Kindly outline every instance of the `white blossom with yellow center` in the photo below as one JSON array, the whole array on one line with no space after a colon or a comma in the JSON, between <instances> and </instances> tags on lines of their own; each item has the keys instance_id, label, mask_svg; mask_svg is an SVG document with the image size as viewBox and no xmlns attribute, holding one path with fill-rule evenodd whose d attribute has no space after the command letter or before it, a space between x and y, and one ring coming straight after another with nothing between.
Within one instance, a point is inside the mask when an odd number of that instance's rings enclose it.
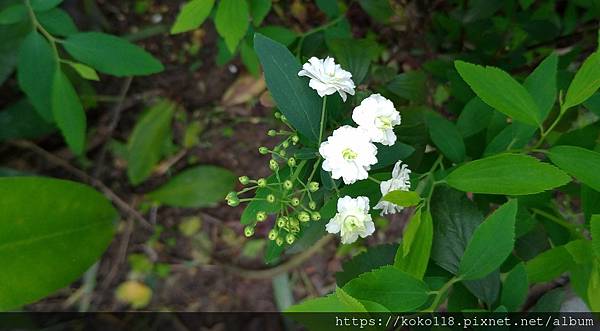
<instances>
[{"instance_id":1,"label":"white blossom with yellow center","mask_svg":"<svg viewBox=\"0 0 600 331\"><path fill-rule=\"evenodd\" d=\"M400 113L396 110L392 102L379 94L373 94L362 101L360 105L353 110L352 119L358 124L360 128L365 130L372 142L375 142L390 146L396 142L396 136L393 130L394 126L399 125L401 121Z\"/></svg>"},{"instance_id":2,"label":"white blossom with yellow center","mask_svg":"<svg viewBox=\"0 0 600 331\"><path fill-rule=\"evenodd\" d=\"M370 166L377 163L377 149L375 145L370 142L368 137L364 131L350 126L342 126L334 131L332 135L324 142L320 145L319 152L324 159L322 166L323 170L331 172L332 178L337 179L342 178L345 184L352 184L358 180L362 180L368 178L368 170L370 170Z\"/></svg>"},{"instance_id":3,"label":"white blossom with yellow center","mask_svg":"<svg viewBox=\"0 0 600 331\"><path fill-rule=\"evenodd\" d=\"M337 91L345 103L348 94L353 95L355 94L355 85L352 79L352 75L350 72L343 70L339 64L335 64L335 59L328 57L325 60L312 57L303 66L302 70L298 71L298 76L305 76L310 78L309 86L315 90L316 90L320 97L333 94Z\"/></svg>"},{"instance_id":4,"label":"white blossom with yellow center","mask_svg":"<svg viewBox=\"0 0 600 331\"><path fill-rule=\"evenodd\" d=\"M326 226L326 231L333 234L340 233L342 244L349 244L355 242L359 237L364 238L372 234L375 230L375 226L369 213L369 198L362 196L355 198L348 196L344 197L339 199L337 203L337 214L330 220Z\"/></svg>"}]
</instances>

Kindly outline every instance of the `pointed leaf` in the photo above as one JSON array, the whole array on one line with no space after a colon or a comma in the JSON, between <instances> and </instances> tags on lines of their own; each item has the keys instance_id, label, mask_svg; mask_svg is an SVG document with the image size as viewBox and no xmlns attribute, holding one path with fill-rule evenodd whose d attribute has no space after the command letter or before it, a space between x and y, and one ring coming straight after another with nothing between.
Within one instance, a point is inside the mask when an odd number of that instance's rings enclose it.
<instances>
[{"instance_id":1,"label":"pointed leaf","mask_svg":"<svg viewBox=\"0 0 600 331\"><path fill-rule=\"evenodd\" d=\"M586 59L576 74L567 91L564 104L561 108L561 111L566 111L567 109L580 104L584 102L596 92L600 86L600 52L595 52Z\"/></svg>"},{"instance_id":2,"label":"pointed leaf","mask_svg":"<svg viewBox=\"0 0 600 331\"><path fill-rule=\"evenodd\" d=\"M209 15L214 5L215 0L191 0L182 7L170 32L172 34L182 33L200 27Z\"/></svg>"},{"instance_id":3,"label":"pointed leaf","mask_svg":"<svg viewBox=\"0 0 600 331\"><path fill-rule=\"evenodd\" d=\"M52 89L52 110L54 119L69 147L75 154L81 155L85 152L86 134L86 116L82 105L74 88L69 80L59 67L57 69L54 78Z\"/></svg>"},{"instance_id":4,"label":"pointed leaf","mask_svg":"<svg viewBox=\"0 0 600 331\"><path fill-rule=\"evenodd\" d=\"M215 17L215 23L217 31L224 39L228 49L232 53L234 53L240 40L244 37L249 25L249 9L247 1L231 0L221 0L218 5Z\"/></svg>"},{"instance_id":5,"label":"pointed leaf","mask_svg":"<svg viewBox=\"0 0 600 331\"><path fill-rule=\"evenodd\" d=\"M598 171L600 168L600 153L579 147L571 146L556 146L548 151L548 156L553 163L585 184L597 191L600 191L600 172Z\"/></svg>"}]
</instances>

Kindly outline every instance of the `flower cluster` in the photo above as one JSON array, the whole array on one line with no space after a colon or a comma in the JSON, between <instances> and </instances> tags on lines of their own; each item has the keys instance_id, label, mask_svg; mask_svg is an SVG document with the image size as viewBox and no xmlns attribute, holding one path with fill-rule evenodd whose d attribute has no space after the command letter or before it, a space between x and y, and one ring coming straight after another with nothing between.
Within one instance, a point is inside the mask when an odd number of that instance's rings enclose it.
<instances>
[{"instance_id":1,"label":"flower cluster","mask_svg":"<svg viewBox=\"0 0 600 331\"><path fill-rule=\"evenodd\" d=\"M323 158L322 169L331 173L333 179L342 179L345 184L352 184L357 181L367 179L372 165L377 163L377 148L374 143L390 146L396 142L394 127L401 123L401 117L392 102L379 94L373 94L363 100L352 112L352 119L359 126L355 127L345 125L334 130L331 136L319 146L319 153ZM340 233L343 244L355 242L359 236L364 238L374 232L374 224L369 213L369 198L362 196L355 198L347 196L338 199L337 213L329 222L326 227L327 231L331 233ZM354 94L354 84L351 79L352 75L345 71L330 58L323 60L312 57L297 75L311 77L309 86L316 90L321 97L338 92L345 102L347 93ZM391 179L380 183L382 196L394 190L406 190L410 188L409 169L399 161L394 168ZM387 201L381 201L373 208L382 210L382 215L398 212L403 208Z\"/></svg>"}]
</instances>

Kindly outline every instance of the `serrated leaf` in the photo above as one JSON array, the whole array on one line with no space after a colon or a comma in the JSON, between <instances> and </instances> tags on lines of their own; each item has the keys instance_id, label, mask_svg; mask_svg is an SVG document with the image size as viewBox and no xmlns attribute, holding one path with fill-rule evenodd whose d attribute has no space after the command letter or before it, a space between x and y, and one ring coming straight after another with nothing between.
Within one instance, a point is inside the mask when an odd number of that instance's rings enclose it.
<instances>
[{"instance_id":1,"label":"serrated leaf","mask_svg":"<svg viewBox=\"0 0 600 331\"><path fill-rule=\"evenodd\" d=\"M351 259L343 263L342 271L336 273L336 282L338 286L342 287L347 283L361 274L386 265L392 265L394 262L394 257L398 248L398 244L384 244L372 247L371 247L365 251L355 256Z\"/></svg>"},{"instance_id":2,"label":"serrated leaf","mask_svg":"<svg viewBox=\"0 0 600 331\"><path fill-rule=\"evenodd\" d=\"M526 263L526 269L529 283L532 284L549 281L554 279L563 273L566 272L573 262L570 254L564 246L557 246L538 255Z\"/></svg>"},{"instance_id":3,"label":"serrated leaf","mask_svg":"<svg viewBox=\"0 0 600 331\"><path fill-rule=\"evenodd\" d=\"M134 185L139 184L149 177L160 158L164 142L170 131L171 121L176 105L170 101L164 100L151 107L146 114L139 119L135 126L127 144L128 152L128 165L127 172L130 182Z\"/></svg>"},{"instance_id":4,"label":"serrated leaf","mask_svg":"<svg viewBox=\"0 0 600 331\"><path fill-rule=\"evenodd\" d=\"M509 273L504 282L502 287L501 304L505 306L510 311L518 311L519 307L524 303L528 293L528 284L527 273L523 263L519 263Z\"/></svg>"},{"instance_id":5,"label":"serrated leaf","mask_svg":"<svg viewBox=\"0 0 600 331\"><path fill-rule=\"evenodd\" d=\"M215 24L217 31L224 39L228 49L232 53L234 53L240 40L245 36L249 23L249 9L247 1L229 0L221 0L218 5L215 16Z\"/></svg>"},{"instance_id":6,"label":"serrated leaf","mask_svg":"<svg viewBox=\"0 0 600 331\"><path fill-rule=\"evenodd\" d=\"M466 248L460 263L458 274L461 278L466 280L473 279L479 279L487 275L497 269L511 253L514 247L515 229L515 222L518 205L517 200L513 199L501 206L480 225L478 227L473 234Z\"/></svg>"},{"instance_id":7,"label":"serrated leaf","mask_svg":"<svg viewBox=\"0 0 600 331\"><path fill-rule=\"evenodd\" d=\"M200 27L209 15L214 5L215 0L191 0L183 6L178 14L175 22L171 28L170 33L175 34L192 30Z\"/></svg>"},{"instance_id":8,"label":"serrated leaf","mask_svg":"<svg viewBox=\"0 0 600 331\"><path fill-rule=\"evenodd\" d=\"M223 201L226 194L234 189L235 177L229 170L213 166L197 166L192 168L187 169L176 175L165 184L153 191L147 194L148 198L174 207L193 208L209 207L214 206Z\"/></svg>"},{"instance_id":9,"label":"serrated leaf","mask_svg":"<svg viewBox=\"0 0 600 331\"><path fill-rule=\"evenodd\" d=\"M382 200L390 202L403 207L408 207L417 205L422 200L418 193L412 191L396 190L388 193L382 198Z\"/></svg>"},{"instance_id":10,"label":"serrated leaf","mask_svg":"<svg viewBox=\"0 0 600 331\"><path fill-rule=\"evenodd\" d=\"M541 62L531 74L524 80L524 85L538 106L540 112L538 118L543 122L546 118L551 110L556 100L557 88L557 74L558 56L553 52Z\"/></svg>"},{"instance_id":11,"label":"serrated leaf","mask_svg":"<svg viewBox=\"0 0 600 331\"><path fill-rule=\"evenodd\" d=\"M392 266L386 266L361 275L347 283L343 288L351 296L359 300L373 301L382 305L391 311L398 312L412 311L424 305L427 301L429 297L427 285L423 282Z\"/></svg>"},{"instance_id":12,"label":"serrated leaf","mask_svg":"<svg viewBox=\"0 0 600 331\"><path fill-rule=\"evenodd\" d=\"M571 180L569 176L559 169L547 163L543 163L532 157L519 154L500 154L467 163L457 168L446 177L446 182L451 186L462 191L469 192L491 194L522 195L538 193L558 187L566 184Z\"/></svg>"},{"instance_id":13,"label":"serrated leaf","mask_svg":"<svg viewBox=\"0 0 600 331\"><path fill-rule=\"evenodd\" d=\"M472 136L484 130L488 125L493 115L493 109L482 101L477 96L467 103L461 112L457 120L456 126L458 130L462 135L465 138Z\"/></svg>"},{"instance_id":14,"label":"serrated leaf","mask_svg":"<svg viewBox=\"0 0 600 331\"><path fill-rule=\"evenodd\" d=\"M70 35L61 43L66 51L77 60L92 67L101 72L119 77L128 76L148 75L160 72L164 69L163 65L157 59L140 47L131 43L124 39L115 36L97 32L84 32Z\"/></svg>"},{"instance_id":15,"label":"serrated leaf","mask_svg":"<svg viewBox=\"0 0 600 331\"><path fill-rule=\"evenodd\" d=\"M53 117L57 125L71 150L78 155L83 155L85 150L86 136L86 116L82 105L74 88L69 80L59 67L57 69L53 79L52 93L52 97L51 101Z\"/></svg>"},{"instance_id":16,"label":"serrated leaf","mask_svg":"<svg viewBox=\"0 0 600 331\"><path fill-rule=\"evenodd\" d=\"M600 169L600 153L585 149L580 147L570 146L556 146L549 150L548 156L553 163L574 177L595 190L600 192L600 172L597 170Z\"/></svg>"},{"instance_id":17,"label":"serrated leaf","mask_svg":"<svg viewBox=\"0 0 600 331\"><path fill-rule=\"evenodd\" d=\"M16 178L0 178L0 257L0 262L4 269L0 276L0 310L18 309L22 306L49 295L73 282L91 266L101 255L111 241L118 214L107 199L90 187L75 182L39 177L20 177Z\"/></svg>"},{"instance_id":18,"label":"serrated leaf","mask_svg":"<svg viewBox=\"0 0 600 331\"><path fill-rule=\"evenodd\" d=\"M499 111L514 119L537 127L541 122L539 116L540 112L537 105L527 90L506 72L498 68L489 66L485 67L461 61L455 61L455 66L460 75L480 98L489 105Z\"/></svg>"},{"instance_id":19,"label":"serrated leaf","mask_svg":"<svg viewBox=\"0 0 600 331\"><path fill-rule=\"evenodd\" d=\"M394 262L394 266L406 272L417 279L422 279L426 272L431 251L433 236L433 225L431 215L426 211L421 214L421 211L417 211L408 224L403 236L402 246L397 251Z\"/></svg>"},{"instance_id":20,"label":"serrated leaf","mask_svg":"<svg viewBox=\"0 0 600 331\"><path fill-rule=\"evenodd\" d=\"M429 129L429 135L435 146L439 148L440 152L454 163L460 163L465 159L466 150L464 142L461 134L453 123L444 118L439 114L432 111L427 111L425 114L426 121Z\"/></svg>"},{"instance_id":21,"label":"serrated leaf","mask_svg":"<svg viewBox=\"0 0 600 331\"><path fill-rule=\"evenodd\" d=\"M269 90L280 111L284 114L292 126L312 142L316 142L319 136L320 120L320 113L322 106L322 100L318 97L317 93L308 86L308 80L298 77L298 73L301 69L301 65L286 47L260 34L255 34L254 46L261 62Z\"/></svg>"},{"instance_id":22,"label":"serrated leaf","mask_svg":"<svg viewBox=\"0 0 600 331\"><path fill-rule=\"evenodd\" d=\"M596 92L600 86L600 52L595 52L586 59L578 71L570 84L566 94L564 103L561 108L562 113L567 110L567 109L582 103L592 96Z\"/></svg>"}]
</instances>

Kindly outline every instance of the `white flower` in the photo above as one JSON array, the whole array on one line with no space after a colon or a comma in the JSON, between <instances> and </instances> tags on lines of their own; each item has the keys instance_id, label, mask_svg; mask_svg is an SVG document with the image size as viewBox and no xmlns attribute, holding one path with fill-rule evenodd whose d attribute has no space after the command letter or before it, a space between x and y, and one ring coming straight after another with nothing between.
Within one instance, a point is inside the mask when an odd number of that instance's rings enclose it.
<instances>
[{"instance_id":1,"label":"white flower","mask_svg":"<svg viewBox=\"0 0 600 331\"><path fill-rule=\"evenodd\" d=\"M332 172L332 178L336 179L343 178L344 184L352 184L358 180L362 180L368 178L368 170L370 170L370 166L377 163L377 149L375 145L370 142L366 134L363 130L346 125L336 129L328 139L320 145L319 152L324 158L322 165L323 170Z\"/></svg>"},{"instance_id":2,"label":"white flower","mask_svg":"<svg viewBox=\"0 0 600 331\"><path fill-rule=\"evenodd\" d=\"M368 133L371 141L390 146L394 144L396 140L396 135L394 134L393 127L401 123L400 113L396 110L392 102L379 94L373 94L362 101L360 105L353 110L352 119L363 129Z\"/></svg>"},{"instance_id":3,"label":"white flower","mask_svg":"<svg viewBox=\"0 0 600 331\"><path fill-rule=\"evenodd\" d=\"M339 64L335 64L334 58L327 57L325 60L314 57L311 57L308 62L303 65L303 69L298 72L298 76L305 76L310 78L309 86L317 91L320 97L338 92L345 103L346 100L346 93L353 95L355 86L350 72L343 70Z\"/></svg>"},{"instance_id":4,"label":"white flower","mask_svg":"<svg viewBox=\"0 0 600 331\"><path fill-rule=\"evenodd\" d=\"M355 242L359 236L364 238L370 235L376 230L370 214L369 213L369 198L362 196L353 199L349 196L344 197L339 199L337 203L337 214L330 220L326 226L327 232L335 234L339 232L341 236L341 240L342 244L349 244Z\"/></svg>"},{"instance_id":5,"label":"white flower","mask_svg":"<svg viewBox=\"0 0 600 331\"><path fill-rule=\"evenodd\" d=\"M402 161L398 161L395 165L393 170L391 179L380 183L380 189L383 196L392 191L400 190L405 191L410 190L410 176L411 170L407 168L406 164L402 165ZM382 209L381 215L389 214L393 214L401 211L404 208L393 203L386 201L381 200L373 209Z\"/></svg>"}]
</instances>

